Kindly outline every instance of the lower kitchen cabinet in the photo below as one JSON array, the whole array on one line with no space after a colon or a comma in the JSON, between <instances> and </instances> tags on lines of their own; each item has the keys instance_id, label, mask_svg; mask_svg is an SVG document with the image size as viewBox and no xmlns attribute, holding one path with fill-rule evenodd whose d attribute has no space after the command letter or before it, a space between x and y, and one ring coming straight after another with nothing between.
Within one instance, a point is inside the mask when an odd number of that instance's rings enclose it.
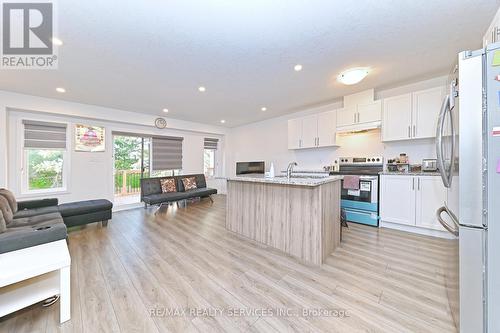
<instances>
[{"instance_id":1,"label":"lower kitchen cabinet","mask_svg":"<svg viewBox=\"0 0 500 333\"><path fill-rule=\"evenodd\" d=\"M441 231L445 231L436 219L436 210L443 205L446 199L447 192L439 176L387 175L381 175L380 208L381 221Z\"/></svg>"},{"instance_id":2,"label":"lower kitchen cabinet","mask_svg":"<svg viewBox=\"0 0 500 333\"><path fill-rule=\"evenodd\" d=\"M415 206L416 204L414 188L414 177L408 176L386 175L381 175L380 206L380 214L383 221L409 225L415 225Z\"/></svg>"}]
</instances>

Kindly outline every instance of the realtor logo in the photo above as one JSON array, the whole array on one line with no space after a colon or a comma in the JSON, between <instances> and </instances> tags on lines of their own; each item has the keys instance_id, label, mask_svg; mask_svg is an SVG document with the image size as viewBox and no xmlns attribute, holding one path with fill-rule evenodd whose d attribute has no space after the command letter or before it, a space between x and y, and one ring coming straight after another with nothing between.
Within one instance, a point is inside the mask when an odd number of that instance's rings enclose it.
<instances>
[{"instance_id":1,"label":"realtor logo","mask_svg":"<svg viewBox=\"0 0 500 333\"><path fill-rule=\"evenodd\" d=\"M54 4L51 2L29 2L31 3L9 1L2 3L2 54L1 67L4 69L57 69L57 57L52 40L54 32Z\"/></svg>"}]
</instances>

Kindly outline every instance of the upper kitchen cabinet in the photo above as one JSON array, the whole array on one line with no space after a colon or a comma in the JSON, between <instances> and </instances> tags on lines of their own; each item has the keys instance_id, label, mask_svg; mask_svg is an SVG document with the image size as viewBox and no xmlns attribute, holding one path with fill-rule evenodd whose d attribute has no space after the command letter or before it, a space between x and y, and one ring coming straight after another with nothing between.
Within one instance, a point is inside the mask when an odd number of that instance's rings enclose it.
<instances>
[{"instance_id":1,"label":"upper kitchen cabinet","mask_svg":"<svg viewBox=\"0 0 500 333\"><path fill-rule=\"evenodd\" d=\"M436 87L438 88L429 89L413 93L412 99L413 107L412 105L413 126L412 130L413 138L417 139L422 138L432 138L436 136L437 122L444 95L444 87Z\"/></svg>"},{"instance_id":2,"label":"upper kitchen cabinet","mask_svg":"<svg viewBox=\"0 0 500 333\"><path fill-rule=\"evenodd\" d=\"M411 137L411 127L412 115L411 111L412 107L411 98L411 93L384 99L383 102L382 135L383 141L392 141L410 139Z\"/></svg>"},{"instance_id":3,"label":"upper kitchen cabinet","mask_svg":"<svg viewBox=\"0 0 500 333\"><path fill-rule=\"evenodd\" d=\"M437 120L442 102L444 90L442 86L384 99L383 106L382 141L391 141L430 138L435 137Z\"/></svg>"},{"instance_id":4,"label":"upper kitchen cabinet","mask_svg":"<svg viewBox=\"0 0 500 333\"><path fill-rule=\"evenodd\" d=\"M297 149L314 148L331 146L335 146L336 142L336 111L331 111L309 116L288 120L288 149Z\"/></svg>"},{"instance_id":5,"label":"upper kitchen cabinet","mask_svg":"<svg viewBox=\"0 0 500 333\"><path fill-rule=\"evenodd\" d=\"M361 124L381 122L381 113L382 105L380 100L371 102L360 104L353 106L347 107L337 110L337 128L341 129L346 128L348 129L354 126L357 126Z\"/></svg>"},{"instance_id":6,"label":"upper kitchen cabinet","mask_svg":"<svg viewBox=\"0 0 500 333\"><path fill-rule=\"evenodd\" d=\"M359 104L357 107L357 123L362 123L381 122L381 114L382 104L381 99L373 102L364 104Z\"/></svg>"},{"instance_id":7,"label":"upper kitchen cabinet","mask_svg":"<svg viewBox=\"0 0 500 333\"><path fill-rule=\"evenodd\" d=\"M330 112L325 112L317 115L317 143L318 147L335 146L336 144L336 111L328 111Z\"/></svg>"},{"instance_id":8,"label":"upper kitchen cabinet","mask_svg":"<svg viewBox=\"0 0 500 333\"><path fill-rule=\"evenodd\" d=\"M336 123L337 127L349 126L355 124L357 119L357 108L355 107L349 107L347 108L338 109L337 111L336 118Z\"/></svg>"},{"instance_id":9,"label":"upper kitchen cabinet","mask_svg":"<svg viewBox=\"0 0 500 333\"><path fill-rule=\"evenodd\" d=\"M298 149L300 148L302 144L301 139L302 141L302 119L290 119L292 120L288 120L288 149Z\"/></svg>"}]
</instances>

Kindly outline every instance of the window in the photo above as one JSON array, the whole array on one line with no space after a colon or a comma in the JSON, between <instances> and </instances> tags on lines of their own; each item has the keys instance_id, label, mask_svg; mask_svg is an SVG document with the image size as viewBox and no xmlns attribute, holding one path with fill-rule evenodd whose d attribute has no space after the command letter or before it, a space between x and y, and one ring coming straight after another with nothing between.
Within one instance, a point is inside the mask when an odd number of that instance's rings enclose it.
<instances>
[{"instance_id":1,"label":"window","mask_svg":"<svg viewBox=\"0 0 500 333\"><path fill-rule=\"evenodd\" d=\"M218 139L212 138L204 138L204 173L206 177L214 177L216 173L216 153L218 146Z\"/></svg>"},{"instance_id":2,"label":"window","mask_svg":"<svg viewBox=\"0 0 500 333\"><path fill-rule=\"evenodd\" d=\"M29 191L51 189L59 189L64 188L63 179L63 171L64 151L59 150L26 149L26 164L28 189Z\"/></svg>"},{"instance_id":3,"label":"window","mask_svg":"<svg viewBox=\"0 0 500 333\"><path fill-rule=\"evenodd\" d=\"M24 169L23 186L24 192L54 191L66 189L66 124L44 122L27 120L23 120L24 130Z\"/></svg>"},{"instance_id":4,"label":"window","mask_svg":"<svg viewBox=\"0 0 500 333\"><path fill-rule=\"evenodd\" d=\"M211 177L215 176L215 152L217 152L213 149L204 149L204 173L206 177Z\"/></svg>"}]
</instances>

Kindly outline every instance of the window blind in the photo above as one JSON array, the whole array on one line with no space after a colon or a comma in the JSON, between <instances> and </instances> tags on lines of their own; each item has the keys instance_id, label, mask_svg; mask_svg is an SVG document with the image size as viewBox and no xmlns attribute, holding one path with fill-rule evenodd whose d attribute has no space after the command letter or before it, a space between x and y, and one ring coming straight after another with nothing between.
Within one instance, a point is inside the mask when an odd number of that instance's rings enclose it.
<instances>
[{"instance_id":1,"label":"window blind","mask_svg":"<svg viewBox=\"0 0 500 333\"><path fill-rule=\"evenodd\" d=\"M204 141L204 149L212 149L216 150L218 146L218 143L219 139L215 138L205 138Z\"/></svg>"},{"instance_id":2,"label":"window blind","mask_svg":"<svg viewBox=\"0 0 500 333\"><path fill-rule=\"evenodd\" d=\"M182 145L183 137L152 137L152 167L154 171L182 169Z\"/></svg>"},{"instance_id":3,"label":"window blind","mask_svg":"<svg viewBox=\"0 0 500 333\"><path fill-rule=\"evenodd\" d=\"M41 121L23 120L22 122L24 126L24 148L51 149L66 149L66 131L67 125L62 123L43 122Z\"/></svg>"}]
</instances>

